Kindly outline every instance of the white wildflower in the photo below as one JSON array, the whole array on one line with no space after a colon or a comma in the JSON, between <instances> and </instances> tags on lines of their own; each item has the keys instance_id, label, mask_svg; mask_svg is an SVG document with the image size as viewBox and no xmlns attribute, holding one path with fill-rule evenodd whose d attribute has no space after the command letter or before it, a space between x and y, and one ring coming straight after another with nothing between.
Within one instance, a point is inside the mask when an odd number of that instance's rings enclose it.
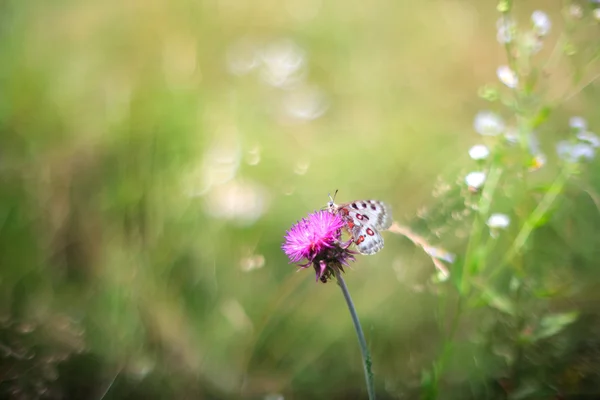
<instances>
[{"instance_id":1,"label":"white wildflower","mask_svg":"<svg viewBox=\"0 0 600 400\"><path fill-rule=\"evenodd\" d=\"M497 75L500 81L508 87L511 88L516 88L518 84L518 77L516 73L509 67L505 65L503 65L497 68Z\"/></svg>"},{"instance_id":2,"label":"white wildflower","mask_svg":"<svg viewBox=\"0 0 600 400\"><path fill-rule=\"evenodd\" d=\"M492 237L497 237L501 229L506 229L510 224L510 218L506 214L496 213L490 216L487 223L490 229L490 233Z\"/></svg>"},{"instance_id":3,"label":"white wildflower","mask_svg":"<svg viewBox=\"0 0 600 400\"><path fill-rule=\"evenodd\" d=\"M537 54L543 47L543 40L542 42L541 37L533 32L528 32L523 35L522 42L524 48L528 50L530 54Z\"/></svg>"},{"instance_id":4,"label":"white wildflower","mask_svg":"<svg viewBox=\"0 0 600 400\"><path fill-rule=\"evenodd\" d=\"M505 44L509 43L513 41L515 37L516 23L509 17L503 17L498 20L496 25L497 27L497 41L501 44Z\"/></svg>"},{"instance_id":5,"label":"white wildflower","mask_svg":"<svg viewBox=\"0 0 600 400\"><path fill-rule=\"evenodd\" d=\"M569 141L560 141L556 147L558 156L564 160L570 162L577 162L583 158L589 160L593 159L595 155L595 149L591 145L584 143L573 143Z\"/></svg>"},{"instance_id":6,"label":"white wildflower","mask_svg":"<svg viewBox=\"0 0 600 400\"><path fill-rule=\"evenodd\" d=\"M534 171L538 170L543 167L546 163L547 159L546 155L542 153L537 153L539 154L535 154L531 162L529 169L530 171Z\"/></svg>"},{"instance_id":7,"label":"white wildflower","mask_svg":"<svg viewBox=\"0 0 600 400\"><path fill-rule=\"evenodd\" d=\"M585 142L589 144L594 148L596 148L600 147L600 139L595 133L587 131L582 131L577 134L577 139L583 142Z\"/></svg>"},{"instance_id":8,"label":"white wildflower","mask_svg":"<svg viewBox=\"0 0 600 400\"><path fill-rule=\"evenodd\" d=\"M476 190L480 189L483 185L486 179L486 175L485 172L471 172L466 176L465 181L469 188L469 189Z\"/></svg>"},{"instance_id":9,"label":"white wildflower","mask_svg":"<svg viewBox=\"0 0 600 400\"><path fill-rule=\"evenodd\" d=\"M487 222L487 224L490 228L495 229L503 229L507 228L510 224L510 218L505 214L497 213L493 213L489 218Z\"/></svg>"},{"instance_id":10,"label":"white wildflower","mask_svg":"<svg viewBox=\"0 0 600 400\"><path fill-rule=\"evenodd\" d=\"M541 36L546 36L550 32L551 26L551 20L545 12L537 10L532 13L531 19L533 23L535 32Z\"/></svg>"},{"instance_id":11,"label":"white wildflower","mask_svg":"<svg viewBox=\"0 0 600 400\"><path fill-rule=\"evenodd\" d=\"M583 17L583 10L581 6L577 4L571 4L569 8L569 12L570 16L576 19L579 19Z\"/></svg>"},{"instance_id":12,"label":"white wildflower","mask_svg":"<svg viewBox=\"0 0 600 400\"><path fill-rule=\"evenodd\" d=\"M469 156L474 160L483 160L487 158L489 156L490 152L487 146L479 144L474 146L470 148L469 152Z\"/></svg>"},{"instance_id":13,"label":"white wildflower","mask_svg":"<svg viewBox=\"0 0 600 400\"><path fill-rule=\"evenodd\" d=\"M578 116L574 116L569 119L569 126L573 129L577 130L578 131L583 131L587 129L587 121L582 117Z\"/></svg>"},{"instance_id":14,"label":"white wildflower","mask_svg":"<svg viewBox=\"0 0 600 400\"><path fill-rule=\"evenodd\" d=\"M490 111L480 111L476 116L474 122L474 127L475 131L482 135L487 136L497 136L505 130L505 125L501 117L494 113Z\"/></svg>"}]
</instances>

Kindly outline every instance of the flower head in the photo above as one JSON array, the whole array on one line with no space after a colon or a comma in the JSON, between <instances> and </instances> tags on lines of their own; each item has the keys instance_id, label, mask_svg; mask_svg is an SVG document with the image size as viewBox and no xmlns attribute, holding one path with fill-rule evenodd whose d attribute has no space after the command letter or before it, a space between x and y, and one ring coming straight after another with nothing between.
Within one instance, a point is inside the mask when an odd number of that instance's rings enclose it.
<instances>
[{"instance_id":1,"label":"flower head","mask_svg":"<svg viewBox=\"0 0 600 400\"><path fill-rule=\"evenodd\" d=\"M516 23L511 18L507 17L503 17L498 20L496 25L497 27L497 41L501 44L506 44L512 42L516 35L515 36L516 27Z\"/></svg>"},{"instance_id":2,"label":"flower head","mask_svg":"<svg viewBox=\"0 0 600 400\"><path fill-rule=\"evenodd\" d=\"M541 153L533 154L533 158L530 160L529 169L530 171L534 171L538 170L543 167L546 163L547 162L547 158L545 154L540 152Z\"/></svg>"},{"instance_id":3,"label":"flower head","mask_svg":"<svg viewBox=\"0 0 600 400\"><path fill-rule=\"evenodd\" d=\"M485 172L481 172L477 171L478 172L472 172L468 174L465 178L465 181L469 189L470 190L475 192L479 190L483 185L486 179L486 175Z\"/></svg>"},{"instance_id":4,"label":"flower head","mask_svg":"<svg viewBox=\"0 0 600 400\"><path fill-rule=\"evenodd\" d=\"M592 132L586 131L581 131L583 132L579 132L576 136L579 141L587 143L593 147L596 148L600 147L600 139L597 135Z\"/></svg>"},{"instance_id":5,"label":"flower head","mask_svg":"<svg viewBox=\"0 0 600 400\"><path fill-rule=\"evenodd\" d=\"M558 156L564 160L568 162L576 163L582 159L590 160L594 158L595 154L595 150L593 146L589 144L585 143L573 143L569 141L560 141L556 147Z\"/></svg>"},{"instance_id":6,"label":"flower head","mask_svg":"<svg viewBox=\"0 0 600 400\"><path fill-rule=\"evenodd\" d=\"M516 88L518 84L518 76L509 66L503 65L497 68L497 75L500 81L508 87L511 88Z\"/></svg>"},{"instance_id":7,"label":"flower head","mask_svg":"<svg viewBox=\"0 0 600 400\"><path fill-rule=\"evenodd\" d=\"M508 227L510 223L510 219L509 218L506 214L496 213L490 216L487 223L490 228L504 229Z\"/></svg>"},{"instance_id":8,"label":"flower head","mask_svg":"<svg viewBox=\"0 0 600 400\"><path fill-rule=\"evenodd\" d=\"M542 36L546 36L549 32L551 28L551 20L545 12L537 10L532 13L531 19L534 26L534 29L538 35Z\"/></svg>"},{"instance_id":9,"label":"flower head","mask_svg":"<svg viewBox=\"0 0 600 400\"><path fill-rule=\"evenodd\" d=\"M300 265L303 269L312 265L315 269L317 279L325 283L337 269L343 271L342 265L348 265L348 261L354 261L353 252L347 249L350 243L340 243L342 227L346 224L339 215L323 210L310 214L295 224L288 230L282 248L292 263L297 263L305 259L306 263Z\"/></svg>"},{"instance_id":10,"label":"flower head","mask_svg":"<svg viewBox=\"0 0 600 400\"><path fill-rule=\"evenodd\" d=\"M487 146L479 144L470 148L469 152L469 156L474 160L482 160L486 159L489 155L490 151Z\"/></svg>"},{"instance_id":11,"label":"flower head","mask_svg":"<svg viewBox=\"0 0 600 400\"><path fill-rule=\"evenodd\" d=\"M571 4L568 11L570 16L576 19L581 19L583 16L583 10L581 6L577 4Z\"/></svg>"},{"instance_id":12,"label":"flower head","mask_svg":"<svg viewBox=\"0 0 600 400\"><path fill-rule=\"evenodd\" d=\"M496 136L505 131L505 126L504 122L501 117L494 113L490 111L480 111L476 116L474 122L474 127L475 131L484 136Z\"/></svg>"},{"instance_id":13,"label":"flower head","mask_svg":"<svg viewBox=\"0 0 600 400\"><path fill-rule=\"evenodd\" d=\"M490 233L492 237L498 237L499 230L508 228L510 224L510 218L506 214L498 213L494 213L488 218L487 224L490 229Z\"/></svg>"},{"instance_id":14,"label":"flower head","mask_svg":"<svg viewBox=\"0 0 600 400\"><path fill-rule=\"evenodd\" d=\"M527 50L531 54L537 54L543 47L543 36L542 36L535 32L526 32L522 38L522 42L523 48Z\"/></svg>"},{"instance_id":15,"label":"flower head","mask_svg":"<svg viewBox=\"0 0 600 400\"><path fill-rule=\"evenodd\" d=\"M582 117L578 116L574 116L569 119L569 125L573 130L578 131L585 131L587 128L587 121Z\"/></svg>"}]
</instances>

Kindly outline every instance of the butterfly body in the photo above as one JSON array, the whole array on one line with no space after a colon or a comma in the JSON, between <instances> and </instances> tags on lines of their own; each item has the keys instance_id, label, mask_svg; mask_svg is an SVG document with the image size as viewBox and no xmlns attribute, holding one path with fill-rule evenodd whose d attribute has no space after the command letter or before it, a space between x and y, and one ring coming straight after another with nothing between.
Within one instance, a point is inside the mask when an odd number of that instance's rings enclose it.
<instances>
[{"instance_id":1,"label":"butterfly body","mask_svg":"<svg viewBox=\"0 0 600 400\"><path fill-rule=\"evenodd\" d=\"M346 227L350 233L357 250L362 254L367 255L371 255L376 253L382 249L384 245L384 240L380 232L389 228L392 223L392 219L390 207L378 200L361 200L338 205L334 203L331 196L327 206L330 212L340 215L346 223Z\"/></svg>"}]
</instances>

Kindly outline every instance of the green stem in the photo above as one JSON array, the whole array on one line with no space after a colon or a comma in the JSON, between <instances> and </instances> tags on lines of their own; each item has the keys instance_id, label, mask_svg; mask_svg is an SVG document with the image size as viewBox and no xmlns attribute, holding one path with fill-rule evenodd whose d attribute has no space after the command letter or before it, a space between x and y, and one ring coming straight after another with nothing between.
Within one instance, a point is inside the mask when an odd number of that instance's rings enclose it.
<instances>
[{"instance_id":1,"label":"green stem","mask_svg":"<svg viewBox=\"0 0 600 400\"><path fill-rule=\"evenodd\" d=\"M511 262L515 256L519 253L526 243L533 230L538 226L540 222L547 214L550 208L562 192L565 185L572 174L572 166L566 165L551 186L541 201L525 222L503 259L493 270L486 279L490 280L503 269L503 267Z\"/></svg>"},{"instance_id":2,"label":"green stem","mask_svg":"<svg viewBox=\"0 0 600 400\"><path fill-rule=\"evenodd\" d=\"M337 282L341 289L347 304L358 338L359 343L361 350L365 377L369 399L372 400L376 399L373 375L371 368L372 362L363 331L352 300L347 287L340 271L334 270Z\"/></svg>"},{"instance_id":3,"label":"green stem","mask_svg":"<svg viewBox=\"0 0 600 400\"><path fill-rule=\"evenodd\" d=\"M425 400L434 400L438 397L440 381L449 360L452 354L454 339L458 328L462 313L463 298L460 295L450 325L448 337L445 339L441 356L437 360L434 365L433 372L433 383L430 388L428 393L421 397Z\"/></svg>"}]
</instances>

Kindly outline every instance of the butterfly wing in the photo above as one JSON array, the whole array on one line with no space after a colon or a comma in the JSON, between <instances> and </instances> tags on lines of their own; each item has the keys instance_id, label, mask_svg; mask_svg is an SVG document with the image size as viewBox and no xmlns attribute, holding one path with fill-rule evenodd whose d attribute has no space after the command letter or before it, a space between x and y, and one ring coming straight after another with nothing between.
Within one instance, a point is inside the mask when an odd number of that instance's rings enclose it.
<instances>
[{"instance_id":1,"label":"butterfly wing","mask_svg":"<svg viewBox=\"0 0 600 400\"><path fill-rule=\"evenodd\" d=\"M374 229L379 230L386 230L391 226L392 222L391 208L386 204L377 200L365 200L363 201L356 201L344 205L349 211L350 215L354 218L371 224Z\"/></svg>"},{"instance_id":2,"label":"butterfly wing","mask_svg":"<svg viewBox=\"0 0 600 400\"><path fill-rule=\"evenodd\" d=\"M384 247L384 240L381 234L376 230L366 225L362 224L361 225L355 224L351 230L355 246L360 253L366 255L371 255L376 253Z\"/></svg>"},{"instance_id":3,"label":"butterfly wing","mask_svg":"<svg viewBox=\"0 0 600 400\"><path fill-rule=\"evenodd\" d=\"M345 204L339 207L339 212L346 221L349 230L353 238L354 243L361 254L369 255L374 254L383 248L384 244L383 238L379 231L387 229L392 225L392 218L389 206L382 202L375 200L366 200L364 201L357 201Z\"/></svg>"}]
</instances>

